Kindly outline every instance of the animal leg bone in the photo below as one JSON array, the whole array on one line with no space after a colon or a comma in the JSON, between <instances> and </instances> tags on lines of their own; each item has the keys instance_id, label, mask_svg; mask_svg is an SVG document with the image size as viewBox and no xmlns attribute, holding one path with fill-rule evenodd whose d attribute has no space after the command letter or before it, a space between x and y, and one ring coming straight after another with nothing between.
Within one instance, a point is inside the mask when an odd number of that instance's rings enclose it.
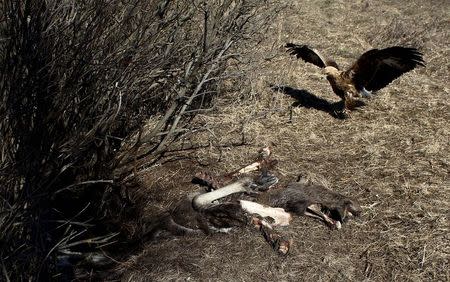
<instances>
[{"instance_id":1,"label":"animal leg bone","mask_svg":"<svg viewBox=\"0 0 450 282\"><path fill-rule=\"evenodd\" d=\"M278 252L278 254L283 255L283 256L288 254L292 242L281 235L274 231L272 226L267 222L258 218L254 217L252 220L252 222L259 230L262 234L265 239L270 245L274 250Z\"/></svg>"},{"instance_id":2,"label":"animal leg bone","mask_svg":"<svg viewBox=\"0 0 450 282\"><path fill-rule=\"evenodd\" d=\"M244 200L240 200L240 203L243 210L251 214L257 214L263 218L270 217L274 221L271 226L288 226L292 218L291 214L287 212L282 208L276 208L262 205L258 203Z\"/></svg>"},{"instance_id":3,"label":"animal leg bone","mask_svg":"<svg viewBox=\"0 0 450 282\"><path fill-rule=\"evenodd\" d=\"M259 152L259 156L257 160L251 164L244 167L240 169L235 172L231 173L232 175L237 174L243 174L255 171L264 169L268 169L276 165L277 164L277 160L270 159L271 153L272 153L270 147L263 147Z\"/></svg>"},{"instance_id":4,"label":"animal leg bone","mask_svg":"<svg viewBox=\"0 0 450 282\"><path fill-rule=\"evenodd\" d=\"M208 187L208 191L219 189L219 187L223 185L223 182L226 182L226 179L230 180L234 177L241 174L246 174L255 171L261 170L264 177L270 177L268 170L273 167L277 164L277 160L270 159L271 151L270 147L263 147L259 152L259 156L257 160L251 164L246 166L242 168L231 172L222 177L215 177L209 173L204 171L196 173L196 174L192 180L192 183L197 184ZM275 183L270 183L265 180L261 181L265 181L262 186L259 190L267 191L267 187L274 184L278 181L277 178ZM261 183L255 183L259 185Z\"/></svg>"},{"instance_id":5,"label":"animal leg bone","mask_svg":"<svg viewBox=\"0 0 450 282\"><path fill-rule=\"evenodd\" d=\"M206 193L198 195L193 198L192 203L194 209L199 210L207 208L214 205L214 201L219 199L230 195L235 193L250 192L252 191L251 186L253 182L251 178L246 177L223 187L219 189Z\"/></svg>"},{"instance_id":6,"label":"animal leg bone","mask_svg":"<svg viewBox=\"0 0 450 282\"><path fill-rule=\"evenodd\" d=\"M313 204L309 206L308 207L304 214L308 216L322 220L328 225L331 227L335 227L337 229L341 229L342 225L341 225L340 221L335 220L330 217L321 211L321 206L317 204Z\"/></svg>"}]
</instances>

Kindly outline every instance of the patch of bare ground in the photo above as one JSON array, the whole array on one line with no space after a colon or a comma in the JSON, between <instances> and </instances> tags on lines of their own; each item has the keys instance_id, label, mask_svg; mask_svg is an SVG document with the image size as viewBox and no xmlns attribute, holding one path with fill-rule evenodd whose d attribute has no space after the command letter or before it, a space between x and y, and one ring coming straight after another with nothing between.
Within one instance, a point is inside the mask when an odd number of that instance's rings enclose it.
<instances>
[{"instance_id":1,"label":"patch of bare ground","mask_svg":"<svg viewBox=\"0 0 450 282\"><path fill-rule=\"evenodd\" d=\"M450 136L449 71L450 5L448 1L349 1L309 0L290 3L274 22L267 37L256 50L242 50L251 63L247 66L248 79L241 84L226 85L214 111L196 117L194 122L209 128L180 143L179 148L195 147L196 149L174 152L172 157L182 159L150 168L140 176L142 197L146 197L149 216L164 209L187 193L199 189L189 182L196 171L206 169L218 174L233 170L247 163L263 144L273 144L274 156L280 161L276 173L284 182L294 181L299 173L311 175L332 189L357 199L363 206L362 217L344 225L341 231L333 231L313 219L297 217L291 226L279 230L295 241L289 256L283 258L274 253L261 236L250 228L212 236L173 238L147 243L142 251L120 265L119 271L125 281L209 280L246 281L260 280L313 281L449 281L450 235L449 231L450 213ZM307 43L335 58L345 68L365 50L397 44L417 46L425 55L427 67L410 72L392 83L347 120L336 119L316 104L339 101L318 69L288 56L282 47L286 42ZM270 85L288 86L304 95L309 95L309 104L281 92L271 90Z\"/></svg>"}]
</instances>

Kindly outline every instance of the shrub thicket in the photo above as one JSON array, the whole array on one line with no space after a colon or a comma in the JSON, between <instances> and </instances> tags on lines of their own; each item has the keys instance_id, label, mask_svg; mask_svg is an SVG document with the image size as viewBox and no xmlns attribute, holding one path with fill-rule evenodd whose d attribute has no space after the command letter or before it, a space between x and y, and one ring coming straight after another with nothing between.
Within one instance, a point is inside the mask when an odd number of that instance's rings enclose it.
<instances>
[{"instance_id":1,"label":"shrub thicket","mask_svg":"<svg viewBox=\"0 0 450 282\"><path fill-rule=\"evenodd\" d=\"M123 192L123 181L141 159L155 161L179 135L189 132L189 121L196 113L209 107L221 78L227 76L226 61L233 57L237 46L261 29L269 13L266 2L254 0L215 0L211 1L171 0L144 1L140 0L93 0L79 1L57 0L5 0L0 5L0 84L1 93L0 116L1 145L0 250L2 277L6 280L34 280L51 278L77 254L110 244L122 237L121 221L136 209ZM142 130L145 120L159 115L159 121L152 130Z\"/></svg>"}]
</instances>

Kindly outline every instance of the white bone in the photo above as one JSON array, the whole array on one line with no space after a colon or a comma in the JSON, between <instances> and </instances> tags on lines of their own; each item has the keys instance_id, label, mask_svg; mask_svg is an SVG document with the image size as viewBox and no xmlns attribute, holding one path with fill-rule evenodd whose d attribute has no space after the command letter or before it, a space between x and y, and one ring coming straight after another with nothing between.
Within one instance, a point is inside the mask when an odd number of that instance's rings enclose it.
<instances>
[{"instance_id":1,"label":"white bone","mask_svg":"<svg viewBox=\"0 0 450 282\"><path fill-rule=\"evenodd\" d=\"M245 167L240 169L238 172L238 173L242 174L247 173L258 170L260 168L261 164L261 162L255 162Z\"/></svg>"},{"instance_id":2,"label":"white bone","mask_svg":"<svg viewBox=\"0 0 450 282\"><path fill-rule=\"evenodd\" d=\"M260 169L264 159L267 159L271 154L271 152L270 147L265 147L260 150L260 156L262 160L258 161L255 162L242 168L237 172L241 174L247 173L258 170Z\"/></svg>"},{"instance_id":3,"label":"white bone","mask_svg":"<svg viewBox=\"0 0 450 282\"><path fill-rule=\"evenodd\" d=\"M265 206L258 203L244 200L240 200L240 204L243 210L251 214L257 214L263 217L271 217L275 221L270 225L275 226L288 226L292 218L291 214L287 213L283 208L274 208L269 206Z\"/></svg>"},{"instance_id":4,"label":"white bone","mask_svg":"<svg viewBox=\"0 0 450 282\"><path fill-rule=\"evenodd\" d=\"M248 186L252 183L252 179L248 177L245 177L233 183L216 190L206 193L195 196L192 201L193 207L196 209L203 209L214 205L214 201L221 198L228 196L235 193L246 192L250 191Z\"/></svg>"},{"instance_id":5,"label":"white bone","mask_svg":"<svg viewBox=\"0 0 450 282\"><path fill-rule=\"evenodd\" d=\"M309 206L308 207L304 214L308 216L310 216L314 218L319 218L323 220L327 223L331 225L336 227L337 229L341 229L342 226L340 222L336 220L333 219L327 215L322 212L319 205L314 204Z\"/></svg>"}]
</instances>

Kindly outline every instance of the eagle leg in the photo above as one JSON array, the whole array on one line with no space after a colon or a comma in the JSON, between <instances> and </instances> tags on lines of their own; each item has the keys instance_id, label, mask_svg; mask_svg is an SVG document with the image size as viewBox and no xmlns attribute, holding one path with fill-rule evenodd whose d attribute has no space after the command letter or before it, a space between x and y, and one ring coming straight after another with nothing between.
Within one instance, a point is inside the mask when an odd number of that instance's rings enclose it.
<instances>
[{"instance_id":1,"label":"eagle leg","mask_svg":"<svg viewBox=\"0 0 450 282\"><path fill-rule=\"evenodd\" d=\"M334 114L335 114L335 116L341 119L345 119L350 118L351 107L348 101L352 98L343 97L343 98L340 104L336 110Z\"/></svg>"},{"instance_id":2,"label":"eagle leg","mask_svg":"<svg viewBox=\"0 0 450 282\"><path fill-rule=\"evenodd\" d=\"M344 98L344 105L343 112L348 116L349 116L349 112L354 110L359 107L365 106L366 105L364 101L363 101L357 97L352 96L350 93L346 93L346 94Z\"/></svg>"},{"instance_id":3,"label":"eagle leg","mask_svg":"<svg viewBox=\"0 0 450 282\"><path fill-rule=\"evenodd\" d=\"M374 92L370 91L367 90L363 87L361 91L360 90L360 95L364 98L371 99L373 97L373 93Z\"/></svg>"},{"instance_id":4,"label":"eagle leg","mask_svg":"<svg viewBox=\"0 0 450 282\"><path fill-rule=\"evenodd\" d=\"M352 95L348 93L346 93L344 100L344 111L347 110L351 111L355 109L357 106L358 100L356 98L352 97Z\"/></svg>"}]
</instances>

